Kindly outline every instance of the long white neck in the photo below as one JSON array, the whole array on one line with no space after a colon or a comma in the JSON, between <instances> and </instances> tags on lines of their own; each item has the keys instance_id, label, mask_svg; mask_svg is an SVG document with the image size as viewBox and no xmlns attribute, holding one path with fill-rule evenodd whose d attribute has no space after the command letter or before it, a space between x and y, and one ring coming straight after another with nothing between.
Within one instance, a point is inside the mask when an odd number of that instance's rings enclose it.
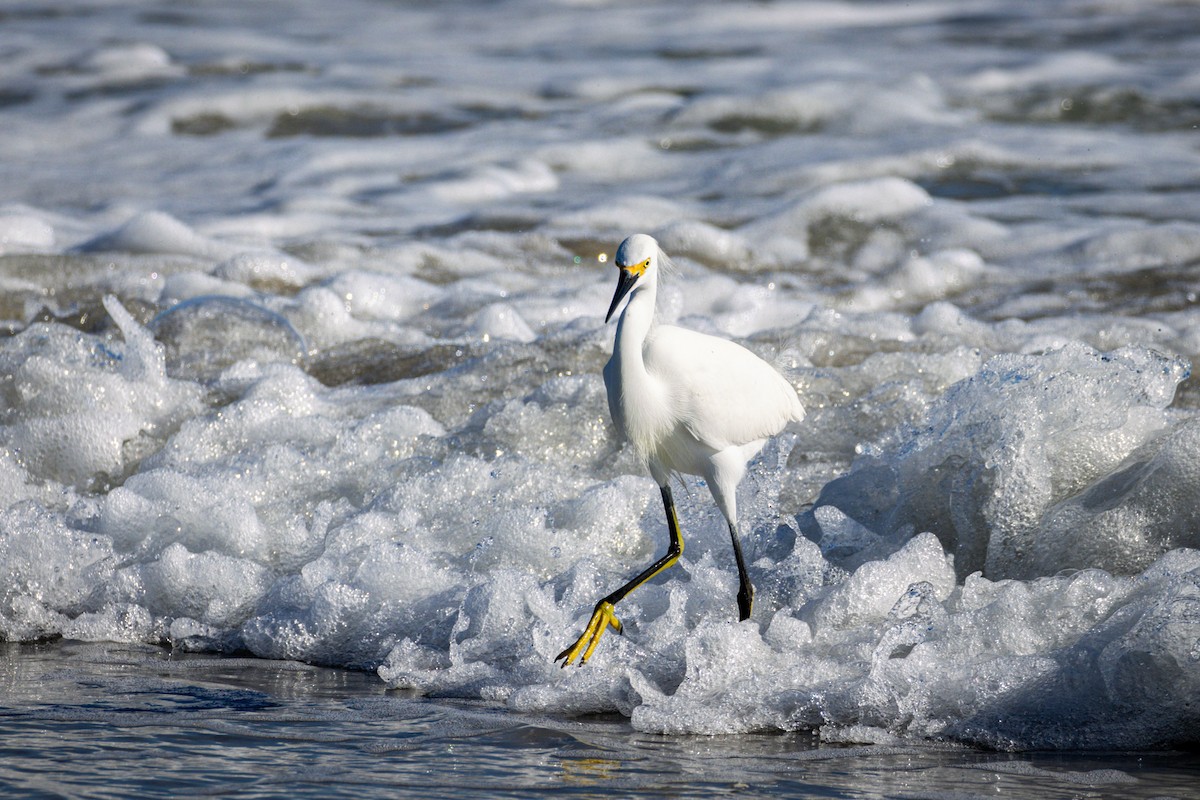
<instances>
[{"instance_id":1,"label":"long white neck","mask_svg":"<svg viewBox=\"0 0 1200 800\"><path fill-rule=\"evenodd\" d=\"M642 353L643 344L654 323L656 296L656 282L652 280L641 284L632 291L626 305L619 318L617 327L614 354L619 357L622 372L628 375L628 370L638 370L643 374L645 370Z\"/></svg>"}]
</instances>

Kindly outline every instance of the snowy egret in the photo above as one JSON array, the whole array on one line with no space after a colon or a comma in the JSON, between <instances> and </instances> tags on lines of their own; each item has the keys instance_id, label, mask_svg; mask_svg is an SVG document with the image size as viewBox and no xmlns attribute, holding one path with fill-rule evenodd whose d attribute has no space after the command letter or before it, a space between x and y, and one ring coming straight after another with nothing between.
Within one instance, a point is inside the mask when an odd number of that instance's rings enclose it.
<instances>
[{"instance_id":1,"label":"snowy egret","mask_svg":"<svg viewBox=\"0 0 1200 800\"><path fill-rule=\"evenodd\" d=\"M669 263L653 237L637 233L623 241L616 252L619 281L605 321L609 321L624 297L629 298L618 322L613 353L604 370L610 413L619 432L630 442L660 487L670 537L667 553L627 583L597 602L587 627L577 641L556 657L565 666L578 657L580 666L588 660L608 626L622 631L613 607L629 593L676 562L684 550L668 479L675 473L702 475L728 524L739 575L738 607L741 621L751 614L753 593L740 546L736 512L736 491L750 461L762 448L767 438L781 432L789 422L801 420L805 413L794 389L776 370L742 346L720 338L654 322L659 271Z\"/></svg>"}]
</instances>

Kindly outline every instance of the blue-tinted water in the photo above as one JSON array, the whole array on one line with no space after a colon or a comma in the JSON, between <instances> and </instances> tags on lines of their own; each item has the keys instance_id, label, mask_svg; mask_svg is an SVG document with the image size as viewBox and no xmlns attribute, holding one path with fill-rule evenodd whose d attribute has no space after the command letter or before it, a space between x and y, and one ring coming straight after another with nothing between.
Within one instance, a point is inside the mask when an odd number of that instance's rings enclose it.
<instances>
[{"instance_id":1,"label":"blue-tinted water","mask_svg":"<svg viewBox=\"0 0 1200 800\"><path fill-rule=\"evenodd\" d=\"M816 734L772 733L725 736L665 736L639 733L617 716L577 719L517 714L490 703L425 699L387 689L372 674L275 661L188 655L147 647L57 642L34 645L4 645L0 652L0 787L11 797L167 797L190 796L287 797L702 797L957 798L988 796L1011 798L1193 797L1200 777L1200 754L1136 752L999 754L928 742L876 747L822 746Z\"/></svg>"}]
</instances>

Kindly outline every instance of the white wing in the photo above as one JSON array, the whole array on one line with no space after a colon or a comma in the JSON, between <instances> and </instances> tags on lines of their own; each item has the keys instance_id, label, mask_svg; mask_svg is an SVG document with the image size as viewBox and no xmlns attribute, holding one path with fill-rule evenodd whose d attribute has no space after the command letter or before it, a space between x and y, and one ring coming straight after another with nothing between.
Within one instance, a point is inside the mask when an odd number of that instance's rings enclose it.
<instances>
[{"instance_id":1,"label":"white wing","mask_svg":"<svg viewBox=\"0 0 1200 800\"><path fill-rule=\"evenodd\" d=\"M673 326L663 326L653 328L643 348L646 369L672 390L670 401L674 414L699 442L716 450L761 440L779 433L789 422L802 420L804 411L793 388L774 368L742 346L720 338Z\"/></svg>"}]
</instances>

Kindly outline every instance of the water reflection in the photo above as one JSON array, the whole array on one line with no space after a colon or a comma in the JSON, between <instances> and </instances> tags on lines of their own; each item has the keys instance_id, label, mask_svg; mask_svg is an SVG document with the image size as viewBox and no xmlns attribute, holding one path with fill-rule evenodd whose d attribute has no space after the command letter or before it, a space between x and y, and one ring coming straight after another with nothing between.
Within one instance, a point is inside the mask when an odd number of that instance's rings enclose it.
<instances>
[{"instance_id":1,"label":"water reflection","mask_svg":"<svg viewBox=\"0 0 1200 800\"><path fill-rule=\"evenodd\" d=\"M283 662L180 654L152 646L60 642L0 645L0 784L19 793L151 797L236 792L241 796L336 797L526 797L544 794L582 798L628 794L677 797L922 797L984 793L1007 797L1188 796L1200 775L1198 754L1000 754L938 744L856 747L821 746L816 735L774 734L713 737L648 735L633 731L621 717L562 719L518 715L485 703L426 699L388 689L372 674Z\"/></svg>"}]
</instances>

